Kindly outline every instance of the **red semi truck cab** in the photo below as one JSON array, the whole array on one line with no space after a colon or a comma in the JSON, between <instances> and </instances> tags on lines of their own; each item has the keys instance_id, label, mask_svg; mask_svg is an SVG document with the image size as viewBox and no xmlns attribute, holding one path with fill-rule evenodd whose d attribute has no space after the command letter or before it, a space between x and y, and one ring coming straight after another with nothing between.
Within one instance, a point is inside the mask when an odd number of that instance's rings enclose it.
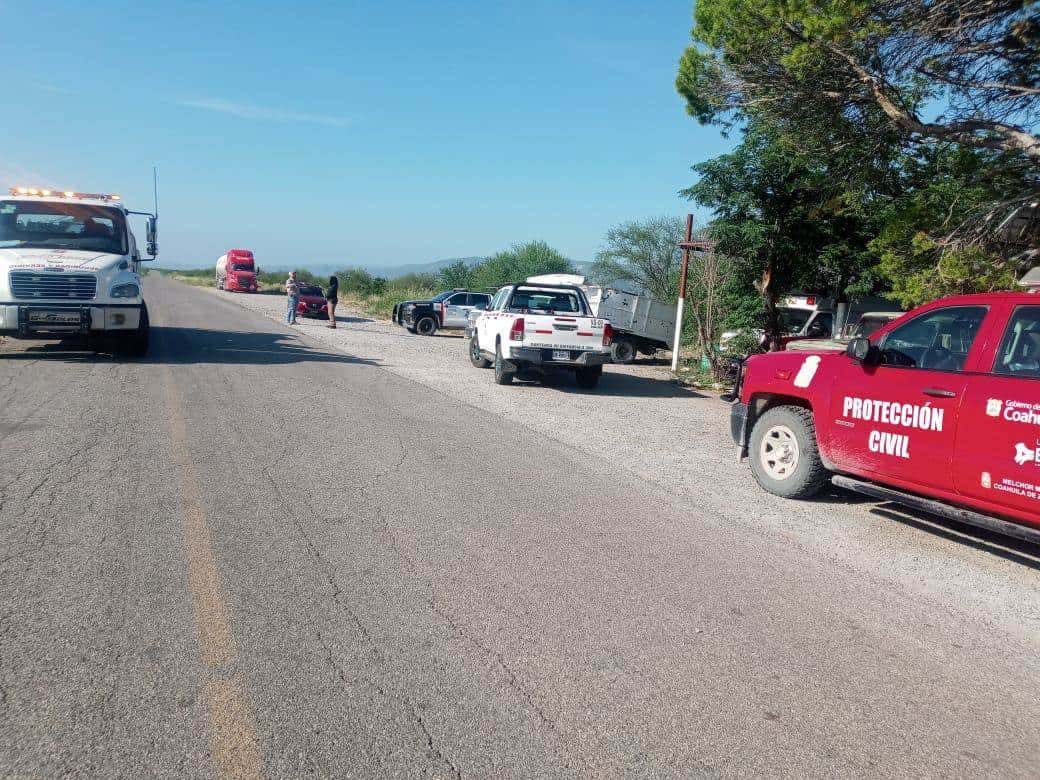
<instances>
[{"instance_id":1,"label":"red semi truck cab","mask_svg":"<svg viewBox=\"0 0 1040 780\"><path fill-rule=\"evenodd\" d=\"M256 292L258 288L256 269L252 251L243 249L232 249L219 258L216 265L216 281L218 289L236 292Z\"/></svg>"},{"instance_id":2,"label":"red semi truck cab","mask_svg":"<svg viewBox=\"0 0 1040 780\"><path fill-rule=\"evenodd\" d=\"M960 296L936 301L909 312L867 338L855 338L844 352L777 352L748 357L738 380L731 416L732 434L759 484L771 493L792 498L808 498L830 481L838 486L1040 542L1040 269L1036 269L1022 281L1028 291Z\"/></svg>"}]
</instances>

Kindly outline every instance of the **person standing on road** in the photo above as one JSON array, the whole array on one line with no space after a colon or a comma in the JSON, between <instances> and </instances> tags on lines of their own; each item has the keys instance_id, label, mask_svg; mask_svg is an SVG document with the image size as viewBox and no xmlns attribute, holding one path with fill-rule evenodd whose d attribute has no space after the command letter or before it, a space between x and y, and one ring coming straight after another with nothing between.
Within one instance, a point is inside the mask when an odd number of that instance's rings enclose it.
<instances>
[{"instance_id":1,"label":"person standing on road","mask_svg":"<svg viewBox=\"0 0 1040 780\"><path fill-rule=\"evenodd\" d=\"M328 287L325 292L329 322L328 327L334 329L337 327L335 315L335 309L338 302L338 277L332 274L329 278Z\"/></svg>"},{"instance_id":2,"label":"person standing on road","mask_svg":"<svg viewBox=\"0 0 1040 780\"><path fill-rule=\"evenodd\" d=\"M286 322L291 325L296 325L296 314L299 302L299 285L297 280L295 271L290 271L287 279L285 283L285 287L287 298L287 303Z\"/></svg>"}]
</instances>

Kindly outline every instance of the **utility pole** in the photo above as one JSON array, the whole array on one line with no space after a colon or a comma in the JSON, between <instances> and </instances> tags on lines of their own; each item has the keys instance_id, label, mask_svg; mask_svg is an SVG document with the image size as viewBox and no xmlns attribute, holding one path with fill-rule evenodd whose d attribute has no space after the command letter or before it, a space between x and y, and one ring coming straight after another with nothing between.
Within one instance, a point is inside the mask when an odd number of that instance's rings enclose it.
<instances>
[{"instance_id":1,"label":"utility pole","mask_svg":"<svg viewBox=\"0 0 1040 780\"><path fill-rule=\"evenodd\" d=\"M694 218L693 214L688 214L686 220L685 239L677 245L682 249L682 257L680 273L675 328L672 349L672 363L671 368L673 372L677 371L681 345L682 327L687 284L689 258L691 249L694 248L692 236Z\"/></svg>"}]
</instances>

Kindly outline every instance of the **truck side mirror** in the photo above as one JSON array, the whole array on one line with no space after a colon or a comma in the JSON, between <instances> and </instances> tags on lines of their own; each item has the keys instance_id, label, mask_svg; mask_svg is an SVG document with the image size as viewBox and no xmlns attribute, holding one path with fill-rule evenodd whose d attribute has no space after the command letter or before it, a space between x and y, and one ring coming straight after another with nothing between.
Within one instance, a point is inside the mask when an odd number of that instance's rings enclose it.
<instances>
[{"instance_id":1,"label":"truck side mirror","mask_svg":"<svg viewBox=\"0 0 1040 780\"><path fill-rule=\"evenodd\" d=\"M153 258L157 256L158 252L157 237L157 217L150 217L147 221L146 238L148 254Z\"/></svg>"},{"instance_id":2,"label":"truck side mirror","mask_svg":"<svg viewBox=\"0 0 1040 780\"><path fill-rule=\"evenodd\" d=\"M858 337L851 340L846 349L847 356L865 365L873 365L877 363L880 356L879 350L866 338Z\"/></svg>"}]
</instances>

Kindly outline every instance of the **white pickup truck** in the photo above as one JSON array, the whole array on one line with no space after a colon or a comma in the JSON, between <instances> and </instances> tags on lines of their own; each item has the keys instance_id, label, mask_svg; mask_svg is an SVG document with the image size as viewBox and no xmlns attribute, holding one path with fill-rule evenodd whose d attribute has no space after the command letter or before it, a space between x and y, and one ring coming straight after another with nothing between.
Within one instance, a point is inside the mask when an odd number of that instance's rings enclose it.
<instances>
[{"instance_id":1,"label":"white pickup truck","mask_svg":"<svg viewBox=\"0 0 1040 780\"><path fill-rule=\"evenodd\" d=\"M480 369L493 366L496 384L509 384L514 378L531 379L557 368L573 370L579 387L592 390L598 383L605 363L609 362L613 329L608 321L594 316L584 292L578 286L531 283L517 283L501 288L475 323L469 349L471 362Z\"/></svg>"}]
</instances>

